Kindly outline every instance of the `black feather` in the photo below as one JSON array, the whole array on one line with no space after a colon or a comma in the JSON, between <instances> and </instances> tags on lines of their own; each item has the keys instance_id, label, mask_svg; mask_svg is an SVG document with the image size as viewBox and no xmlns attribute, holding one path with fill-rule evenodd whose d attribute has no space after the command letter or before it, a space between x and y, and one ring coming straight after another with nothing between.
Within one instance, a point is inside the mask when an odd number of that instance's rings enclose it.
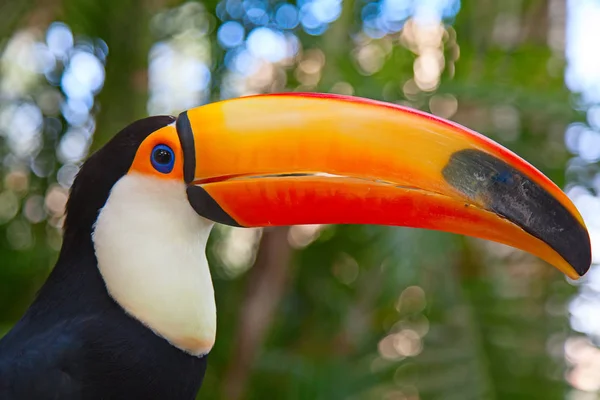
<instances>
[{"instance_id":1,"label":"black feather","mask_svg":"<svg viewBox=\"0 0 600 400\"><path fill-rule=\"evenodd\" d=\"M92 240L93 225L113 186L129 169L139 145L151 133L173 122L175 117L161 116L140 120L127 127L84 163L73 185L67 207L63 245L56 265L36 299L23 317L0 342L0 399L193 399L202 382L206 367L206 357L194 357L176 348L124 312L108 294L98 268Z\"/></svg>"}]
</instances>

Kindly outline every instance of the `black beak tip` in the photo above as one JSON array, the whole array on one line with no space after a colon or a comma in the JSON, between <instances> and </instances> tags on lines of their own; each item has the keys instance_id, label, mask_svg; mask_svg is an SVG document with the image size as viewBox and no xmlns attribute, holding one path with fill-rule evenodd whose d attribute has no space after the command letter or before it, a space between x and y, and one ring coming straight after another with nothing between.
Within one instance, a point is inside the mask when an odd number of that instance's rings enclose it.
<instances>
[{"instance_id":1,"label":"black beak tip","mask_svg":"<svg viewBox=\"0 0 600 400\"><path fill-rule=\"evenodd\" d=\"M485 199L486 208L516 224L531 235L538 238L552 248L570 264L579 276L583 276L591 267L591 246L589 234L586 229L574 215L557 199L544 188L507 163L483 151L472 149L464 149L453 154L442 172L447 182L472 199Z\"/></svg>"},{"instance_id":2,"label":"black beak tip","mask_svg":"<svg viewBox=\"0 0 600 400\"><path fill-rule=\"evenodd\" d=\"M581 244L578 249L576 246L569 254L562 255L567 261L571 260L571 265L581 278L583 276L590 270L592 263L592 257L591 244L589 236L586 232L585 234L585 238L580 238L582 239Z\"/></svg>"}]
</instances>

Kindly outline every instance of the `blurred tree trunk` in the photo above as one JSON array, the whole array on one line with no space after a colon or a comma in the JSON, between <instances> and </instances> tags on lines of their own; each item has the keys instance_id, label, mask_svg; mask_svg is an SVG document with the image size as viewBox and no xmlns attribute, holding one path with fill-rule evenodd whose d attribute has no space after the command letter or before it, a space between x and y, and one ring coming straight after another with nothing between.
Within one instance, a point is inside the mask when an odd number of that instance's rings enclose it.
<instances>
[{"instance_id":1,"label":"blurred tree trunk","mask_svg":"<svg viewBox=\"0 0 600 400\"><path fill-rule=\"evenodd\" d=\"M286 284L289 274L292 251L287 238L289 227L280 227L266 231L263 235L255 264L249 273L245 297L243 301L233 351L222 386L223 399L236 400L243 398L254 360L261 348L268 333L279 304L285 294ZM320 85L321 91L326 91L340 79L339 66L345 63L345 58L349 56L352 45L350 29L354 21L354 0L343 2L342 13L322 37L322 48L328 56Z\"/></svg>"},{"instance_id":2,"label":"blurred tree trunk","mask_svg":"<svg viewBox=\"0 0 600 400\"><path fill-rule=\"evenodd\" d=\"M285 292L286 283L290 274L292 250L288 242L288 227L279 227L264 230L254 266L249 271L244 297L239 310L238 323L229 363L225 377L222 384L222 397L229 400L241 399L244 395L247 382L249 378L253 362L260 351L271 326L276 311Z\"/></svg>"},{"instance_id":3,"label":"blurred tree trunk","mask_svg":"<svg viewBox=\"0 0 600 400\"><path fill-rule=\"evenodd\" d=\"M340 16L323 36L322 41L322 48L327 57L323 72L323 77L320 83L323 91L328 91L337 81L341 80L340 66L345 64L347 57L351 57L351 52L353 45L351 37L351 29L354 22L354 0L347 0L342 3L342 11Z\"/></svg>"},{"instance_id":4,"label":"blurred tree trunk","mask_svg":"<svg viewBox=\"0 0 600 400\"><path fill-rule=\"evenodd\" d=\"M34 0L3 0L0 4L0 46L2 46L5 39L16 31L17 27L22 24L23 18L26 14L30 12L33 4L34 4Z\"/></svg>"}]
</instances>

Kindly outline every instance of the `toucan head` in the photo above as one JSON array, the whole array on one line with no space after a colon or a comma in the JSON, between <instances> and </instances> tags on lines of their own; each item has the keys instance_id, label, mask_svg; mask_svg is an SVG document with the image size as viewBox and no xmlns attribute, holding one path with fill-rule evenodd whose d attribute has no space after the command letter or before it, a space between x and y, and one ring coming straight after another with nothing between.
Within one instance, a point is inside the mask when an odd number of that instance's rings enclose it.
<instances>
[{"instance_id":1,"label":"toucan head","mask_svg":"<svg viewBox=\"0 0 600 400\"><path fill-rule=\"evenodd\" d=\"M202 106L173 117L150 117L128 126L86 162L74 184L67 211L65 236L88 219L99 268L110 296L133 316L180 349L196 355L206 354L215 342L216 324L214 295L204 247L214 222L242 227L261 227L301 224L382 224L442 230L499 242L533 253L575 280L587 272L591 262L590 240L582 218L569 198L538 170L507 149L469 129L422 112L395 105L351 97L314 94L279 94L240 98Z\"/></svg>"}]
</instances>

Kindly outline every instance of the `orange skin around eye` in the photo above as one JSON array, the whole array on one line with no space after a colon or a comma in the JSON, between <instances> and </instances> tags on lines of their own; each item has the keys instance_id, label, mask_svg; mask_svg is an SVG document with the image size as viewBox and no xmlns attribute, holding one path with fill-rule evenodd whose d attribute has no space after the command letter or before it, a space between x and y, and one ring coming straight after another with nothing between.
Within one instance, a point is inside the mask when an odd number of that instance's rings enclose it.
<instances>
[{"instance_id":1,"label":"orange skin around eye","mask_svg":"<svg viewBox=\"0 0 600 400\"><path fill-rule=\"evenodd\" d=\"M183 181L183 154L178 136L174 125L170 125L162 128L149 135L141 144L138 149L133 162L130 168L129 172L135 172L164 179L178 179ZM151 162L151 157L153 149L160 144L165 145L171 148L175 156L174 167L170 173L163 173L156 170Z\"/></svg>"}]
</instances>

